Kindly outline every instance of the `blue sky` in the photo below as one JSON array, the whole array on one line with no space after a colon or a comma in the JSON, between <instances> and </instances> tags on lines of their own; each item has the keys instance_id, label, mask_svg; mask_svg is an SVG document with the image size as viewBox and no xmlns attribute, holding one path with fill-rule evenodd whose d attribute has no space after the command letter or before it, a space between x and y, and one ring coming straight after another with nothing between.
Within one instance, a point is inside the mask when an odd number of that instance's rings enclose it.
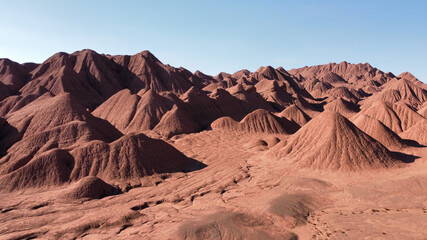
<instances>
[{"instance_id":1,"label":"blue sky","mask_svg":"<svg viewBox=\"0 0 427 240\"><path fill-rule=\"evenodd\" d=\"M63 1L43 0L33 1L12 0L0 2L0 58L9 58L18 62L41 62L58 51L69 52L89 48L101 53L120 54L134 54L144 50L149 50L163 62L177 67L182 66L192 71L199 70L208 74L215 75L222 71L231 73L244 68L254 71L260 66L271 65L275 67L282 66L286 69L335 62L347 61L352 63L367 62L384 71L390 71L397 75L408 70L421 80L427 83L427 1L418 0L392 1L279 1L267 0L251 1L208 1L204 0L192 1L139 1L131 0L125 1L111 0Z\"/></svg>"}]
</instances>

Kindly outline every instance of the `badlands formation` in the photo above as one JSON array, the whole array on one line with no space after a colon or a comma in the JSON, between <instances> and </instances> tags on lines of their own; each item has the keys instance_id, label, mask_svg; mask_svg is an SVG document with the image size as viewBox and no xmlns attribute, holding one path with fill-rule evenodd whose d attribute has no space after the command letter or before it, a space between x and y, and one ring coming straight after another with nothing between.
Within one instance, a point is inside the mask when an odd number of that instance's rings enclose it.
<instances>
[{"instance_id":1,"label":"badlands formation","mask_svg":"<svg viewBox=\"0 0 427 240\"><path fill-rule=\"evenodd\" d=\"M383 72L367 64L334 63L289 70L282 68L262 67L254 72L244 70L212 76L164 64L147 50L132 56L115 56L99 54L90 49L71 53L57 53L41 64L30 63L20 64L7 59L0 59L0 239L425 239L427 233L427 86L408 72L397 75Z\"/></svg>"}]
</instances>

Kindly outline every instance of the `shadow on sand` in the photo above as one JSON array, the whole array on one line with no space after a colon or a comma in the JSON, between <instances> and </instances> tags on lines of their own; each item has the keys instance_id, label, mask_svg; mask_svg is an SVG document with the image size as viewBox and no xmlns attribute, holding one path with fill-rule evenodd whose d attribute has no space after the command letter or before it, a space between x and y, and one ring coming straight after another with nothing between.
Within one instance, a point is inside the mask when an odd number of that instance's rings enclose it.
<instances>
[{"instance_id":1,"label":"shadow on sand","mask_svg":"<svg viewBox=\"0 0 427 240\"><path fill-rule=\"evenodd\" d=\"M411 163L415 161L417 159L421 157L413 155L412 155L399 152L392 152L393 156L397 159L405 163Z\"/></svg>"}]
</instances>

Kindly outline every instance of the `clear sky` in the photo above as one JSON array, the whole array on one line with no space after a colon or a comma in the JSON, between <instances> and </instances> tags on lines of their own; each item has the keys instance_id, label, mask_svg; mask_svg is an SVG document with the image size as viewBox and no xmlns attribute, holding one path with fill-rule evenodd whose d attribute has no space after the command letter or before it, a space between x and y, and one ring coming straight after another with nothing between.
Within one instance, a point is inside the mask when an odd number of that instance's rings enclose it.
<instances>
[{"instance_id":1,"label":"clear sky","mask_svg":"<svg viewBox=\"0 0 427 240\"><path fill-rule=\"evenodd\" d=\"M352 63L367 62L384 71L390 71L397 75L408 70L421 80L427 83L427 1L422 0L382 1L363 0L353 1L342 0L338 1L318 0L307 1L251 0L239 1L201 0L193 1L177 0L163 1L75 0L71 1L35 0L0 0L0 58L9 58L18 62L41 62L58 51L69 52L89 48L101 53L118 54L134 54L144 50L149 50L163 62L177 67L182 66L192 71L199 70L208 74L215 75L222 71L231 73L244 68L254 71L260 66L271 65L275 67L282 66L286 69L335 62L347 61Z\"/></svg>"}]
</instances>

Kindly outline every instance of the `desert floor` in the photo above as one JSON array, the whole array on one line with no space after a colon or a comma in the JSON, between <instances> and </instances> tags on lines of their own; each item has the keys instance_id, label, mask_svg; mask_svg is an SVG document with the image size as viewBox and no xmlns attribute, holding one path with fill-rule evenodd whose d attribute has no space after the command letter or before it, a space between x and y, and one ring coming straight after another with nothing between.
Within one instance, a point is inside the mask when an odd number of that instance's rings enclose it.
<instances>
[{"instance_id":1,"label":"desert floor","mask_svg":"<svg viewBox=\"0 0 427 240\"><path fill-rule=\"evenodd\" d=\"M402 168L363 172L341 173L324 171L294 170L279 160L267 157L265 153L276 137L286 141L286 136L262 134L225 134L215 131L205 131L198 133L173 137L168 142L189 157L204 163L208 166L198 171L154 176L144 179L145 184L122 194L111 196L99 200L69 201L61 196L66 187L51 189L23 190L0 195L0 237L6 239L32 238L55 239L263 239L425 239L427 233L427 147L408 147L401 152L419 157Z\"/></svg>"}]
</instances>

